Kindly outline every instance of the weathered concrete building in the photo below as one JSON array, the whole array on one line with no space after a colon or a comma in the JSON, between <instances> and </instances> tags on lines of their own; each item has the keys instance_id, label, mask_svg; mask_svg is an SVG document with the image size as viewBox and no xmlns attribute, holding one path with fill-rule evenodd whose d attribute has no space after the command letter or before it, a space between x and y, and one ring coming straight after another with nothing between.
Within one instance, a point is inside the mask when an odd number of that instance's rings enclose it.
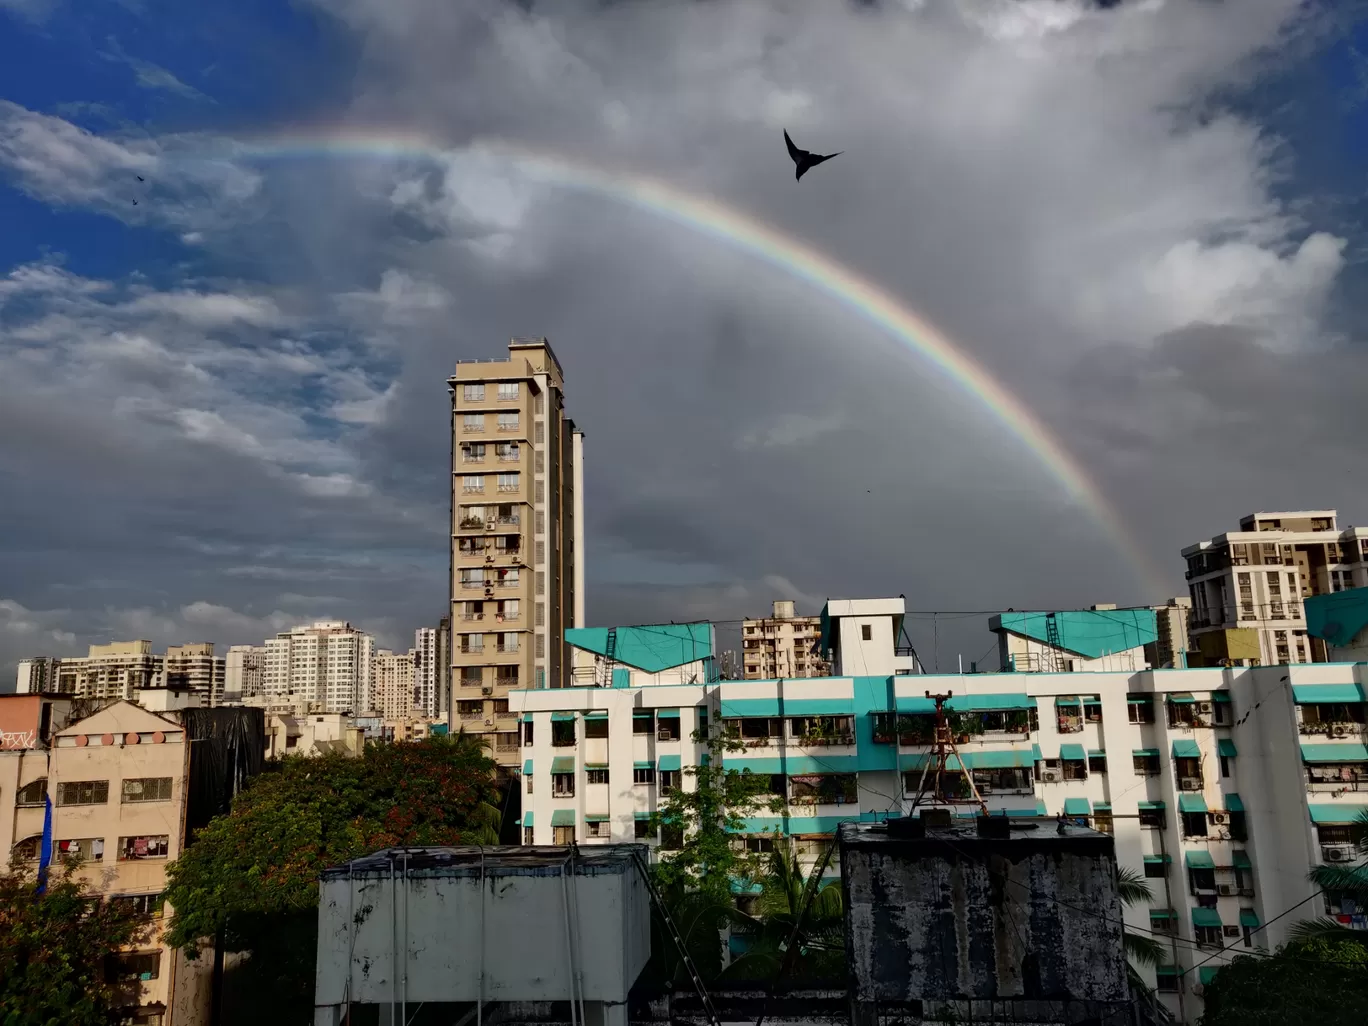
<instances>
[{"instance_id":1,"label":"weathered concrete building","mask_svg":"<svg viewBox=\"0 0 1368 1026\"><path fill-rule=\"evenodd\" d=\"M1133 1013L1122 938L1122 918L1112 837L1083 827L994 816L968 822L944 814L874 825L848 823L839 828L853 1026L871 1026L888 1016L931 1022L1131 1024Z\"/></svg>"}]
</instances>

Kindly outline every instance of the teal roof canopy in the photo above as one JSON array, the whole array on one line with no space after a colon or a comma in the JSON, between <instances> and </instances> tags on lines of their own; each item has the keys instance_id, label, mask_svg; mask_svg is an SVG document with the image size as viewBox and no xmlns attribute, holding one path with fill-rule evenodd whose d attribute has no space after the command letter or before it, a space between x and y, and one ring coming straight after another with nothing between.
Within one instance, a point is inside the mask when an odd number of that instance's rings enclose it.
<instances>
[{"instance_id":1,"label":"teal roof canopy","mask_svg":"<svg viewBox=\"0 0 1368 1026\"><path fill-rule=\"evenodd\" d=\"M557 809L552 813L551 826L574 826L576 822L576 815L574 809Z\"/></svg>"},{"instance_id":2,"label":"teal roof canopy","mask_svg":"<svg viewBox=\"0 0 1368 1026\"><path fill-rule=\"evenodd\" d=\"M1298 704L1352 704L1368 701L1368 695L1362 685L1355 683L1346 684L1292 685L1294 702Z\"/></svg>"},{"instance_id":3,"label":"teal roof canopy","mask_svg":"<svg viewBox=\"0 0 1368 1026\"><path fill-rule=\"evenodd\" d=\"M1209 810L1202 794L1198 793L1184 793L1179 795L1178 805L1180 813L1204 813Z\"/></svg>"},{"instance_id":4,"label":"teal roof canopy","mask_svg":"<svg viewBox=\"0 0 1368 1026\"><path fill-rule=\"evenodd\" d=\"M1187 851L1184 858L1185 864L1188 869L1215 869L1215 864L1212 855L1206 851Z\"/></svg>"},{"instance_id":5,"label":"teal roof canopy","mask_svg":"<svg viewBox=\"0 0 1368 1026\"><path fill-rule=\"evenodd\" d=\"M1344 591L1308 597L1303 603L1307 633L1338 647L1349 646L1363 629L1368 626L1368 588L1355 588Z\"/></svg>"},{"instance_id":6,"label":"teal roof canopy","mask_svg":"<svg viewBox=\"0 0 1368 1026\"><path fill-rule=\"evenodd\" d=\"M563 774L575 772L575 759L572 757L556 757L552 759L551 774Z\"/></svg>"},{"instance_id":7,"label":"teal roof canopy","mask_svg":"<svg viewBox=\"0 0 1368 1026\"><path fill-rule=\"evenodd\" d=\"M1238 756L1238 751L1233 739L1221 738L1217 743L1218 755L1225 757L1234 757Z\"/></svg>"},{"instance_id":8,"label":"teal roof canopy","mask_svg":"<svg viewBox=\"0 0 1368 1026\"><path fill-rule=\"evenodd\" d=\"M1200 907L1194 907L1192 911L1192 919L1195 927L1220 928L1223 924L1219 912L1215 909Z\"/></svg>"},{"instance_id":9,"label":"teal roof canopy","mask_svg":"<svg viewBox=\"0 0 1368 1026\"><path fill-rule=\"evenodd\" d=\"M1242 869L1252 869L1252 863L1247 852L1243 850L1234 850L1232 853L1232 864L1235 868Z\"/></svg>"},{"instance_id":10,"label":"teal roof canopy","mask_svg":"<svg viewBox=\"0 0 1368 1026\"><path fill-rule=\"evenodd\" d=\"M1158 641L1156 615L1153 610L1137 609L1133 610L1088 610L1041 612L1012 612L996 615L990 621L990 630L1003 630L1050 645L1049 622L1052 616L1058 629L1059 648L1089 658L1100 658L1111 653L1125 651Z\"/></svg>"},{"instance_id":11,"label":"teal roof canopy","mask_svg":"<svg viewBox=\"0 0 1368 1026\"><path fill-rule=\"evenodd\" d=\"M1245 810L1241 797L1235 793L1231 793L1224 796L1226 810L1230 812L1244 812Z\"/></svg>"},{"instance_id":12,"label":"teal roof canopy","mask_svg":"<svg viewBox=\"0 0 1368 1026\"><path fill-rule=\"evenodd\" d=\"M1215 978L1221 967L1219 966L1201 966L1198 968L1199 982L1204 986L1209 985Z\"/></svg>"},{"instance_id":13,"label":"teal roof canopy","mask_svg":"<svg viewBox=\"0 0 1368 1026\"><path fill-rule=\"evenodd\" d=\"M1060 759L1070 761L1082 761L1086 759L1086 752L1083 746L1078 744L1061 744L1060 749Z\"/></svg>"},{"instance_id":14,"label":"teal roof canopy","mask_svg":"<svg viewBox=\"0 0 1368 1026\"><path fill-rule=\"evenodd\" d=\"M1085 817L1091 815L1092 810L1088 798L1067 798L1064 803L1063 807L1063 811L1066 816L1077 817Z\"/></svg>"},{"instance_id":15,"label":"teal roof canopy","mask_svg":"<svg viewBox=\"0 0 1368 1026\"><path fill-rule=\"evenodd\" d=\"M534 826L534 813L531 811L527 811L523 817L522 825L529 828Z\"/></svg>"},{"instance_id":16,"label":"teal roof canopy","mask_svg":"<svg viewBox=\"0 0 1368 1026\"><path fill-rule=\"evenodd\" d=\"M1196 741L1191 739L1177 739L1172 742L1172 752L1175 759L1181 758L1200 759L1201 755L1200 749Z\"/></svg>"},{"instance_id":17,"label":"teal roof canopy","mask_svg":"<svg viewBox=\"0 0 1368 1026\"><path fill-rule=\"evenodd\" d=\"M524 775L533 775L533 760L528 759L524 761L523 771Z\"/></svg>"},{"instance_id":18,"label":"teal roof canopy","mask_svg":"<svg viewBox=\"0 0 1368 1026\"><path fill-rule=\"evenodd\" d=\"M1362 821L1363 817L1368 813L1368 805L1346 804L1325 804L1310 804L1309 809L1310 817L1313 823L1320 825L1347 825Z\"/></svg>"},{"instance_id":19,"label":"teal roof canopy","mask_svg":"<svg viewBox=\"0 0 1368 1026\"><path fill-rule=\"evenodd\" d=\"M1303 763L1311 764L1325 764L1361 762L1368 761L1368 746L1360 742L1347 742L1343 743L1320 743L1312 744L1304 743L1300 746Z\"/></svg>"},{"instance_id":20,"label":"teal roof canopy","mask_svg":"<svg viewBox=\"0 0 1368 1026\"><path fill-rule=\"evenodd\" d=\"M623 627L614 628L615 640L613 656L615 661L646 672L658 672L711 657L713 653L713 628L709 622ZM574 647L600 655L607 655L609 627L569 628L564 631L564 640Z\"/></svg>"},{"instance_id":21,"label":"teal roof canopy","mask_svg":"<svg viewBox=\"0 0 1368 1026\"><path fill-rule=\"evenodd\" d=\"M673 755L663 755L659 757L658 764L658 768L662 771L679 771L681 768L681 756L677 754Z\"/></svg>"}]
</instances>

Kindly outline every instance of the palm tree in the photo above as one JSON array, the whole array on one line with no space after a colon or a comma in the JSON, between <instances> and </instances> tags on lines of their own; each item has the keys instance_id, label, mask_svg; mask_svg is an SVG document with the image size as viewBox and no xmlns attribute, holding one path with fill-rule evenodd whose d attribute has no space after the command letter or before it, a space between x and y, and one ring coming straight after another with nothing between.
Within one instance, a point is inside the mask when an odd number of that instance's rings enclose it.
<instances>
[{"instance_id":1,"label":"palm tree","mask_svg":"<svg viewBox=\"0 0 1368 1026\"><path fill-rule=\"evenodd\" d=\"M1351 865L1323 865L1315 867L1307 876L1321 891L1354 899L1360 909L1368 909L1368 810L1364 810L1352 827L1351 836L1356 849L1357 860ZM1316 919L1301 921L1293 930L1293 935L1299 939L1324 938L1334 940L1351 940L1363 942L1364 931L1345 927L1327 916Z\"/></svg>"},{"instance_id":2,"label":"palm tree","mask_svg":"<svg viewBox=\"0 0 1368 1026\"><path fill-rule=\"evenodd\" d=\"M1137 932L1128 927L1123 931L1123 944L1129 963L1144 966L1157 966L1164 961L1167 953L1163 944L1151 934ZM1128 867L1117 867L1117 889L1122 904L1127 908L1152 902L1153 894L1143 875ZM1130 972L1135 975L1133 967Z\"/></svg>"},{"instance_id":3,"label":"palm tree","mask_svg":"<svg viewBox=\"0 0 1368 1026\"><path fill-rule=\"evenodd\" d=\"M771 851L760 880L761 889L752 914L739 913L734 931L748 938L748 949L732 962L723 973L723 978L772 980L782 965L786 946L801 913L802 921L797 942L799 948L790 970L792 977L827 979L841 978L844 967L844 921L842 893L838 886L822 886L805 873L794 854L781 845ZM804 914L803 905L810 882L819 886Z\"/></svg>"}]
</instances>

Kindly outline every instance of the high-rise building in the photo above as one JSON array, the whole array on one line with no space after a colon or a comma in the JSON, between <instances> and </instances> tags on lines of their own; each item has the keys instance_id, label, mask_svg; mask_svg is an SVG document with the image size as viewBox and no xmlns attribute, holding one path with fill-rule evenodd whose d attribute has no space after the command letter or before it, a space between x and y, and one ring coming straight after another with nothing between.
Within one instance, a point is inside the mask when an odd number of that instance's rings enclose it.
<instances>
[{"instance_id":1,"label":"high-rise building","mask_svg":"<svg viewBox=\"0 0 1368 1026\"><path fill-rule=\"evenodd\" d=\"M1188 664L1188 627L1192 609L1191 597L1179 596L1170 599L1165 605L1151 607L1156 616L1156 641L1145 646L1145 657L1152 668L1185 668Z\"/></svg>"},{"instance_id":2,"label":"high-rise building","mask_svg":"<svg viewBox=\"0 0 1368 1026\"><path fill-rule=\"evenodd\" d=\"M163 683L166 688L189 691L202 695L205 705L216 706L222 703L225 689L225 659L214 655L214 643L194 643L177 646L169 646L163 659Z\"/></svg>"},{"instance_id":3,"label":"high-rise building","mask_svg":"<svg viewBox=\"0 0 1368 1026\"><path fill-rule=\"evenodd\" d=\"M87 657L62 660L57 671L57 691L80 698L102 700L133 700L136 689L160 687L163 682L163 656L152 654L152 644L148 639L89 646Z\"/></svg>"},{"instance_id":4,"label":"high-rise building","mask_svg":"<svg viewBox=\"0 0 1368 1026\"><path fill-rule=\"evenodd\" d=\"M509 689L561 687L569 682L570 662L563 630L583 624L583 437L565 413L563 371L546 339L513 339L507 360L462 362L447 383L452 397L451 600L452 724L459 713L489 739L497 761L506 767L516 763L518 748L516 722L507 711Z\"/></svg>"},{"instance_id":5,"label":"high-rise building","mask_svg":"<svg viewBox=\"0 0 1368 1026\"><path fill-rule=\"evenodd\" d=\"M817 650L820 637L820 617L796 615L794 601L777 599L773 604L773 615L769 618L744 620L742 629L744 679L806 678L823 676L830 672L829 665Z\"/></svg>"},{"instance_id":6,"label":"high-rise building","mask_svg":"<svg viewBox=\"0 0 1368 1026\"><path fill-rule=\"evenodd\" d=\"M225 658L224 702L232 704L240 702L244 699L258 696L263 693L263 677L266 649L260 646L240 645L230 647Z\"/></svg>"},{"instance_id":7,"label":"high-rise building","mask_svg":"<svg viewBox=\"0 0 1368 1026\"><path fill-rule=\"evenodd\" d=\"M1241 519L1238 531L1224 533L1184 549L1192 608L1190 631L1192 664L1283 664L1326 660L1323 642L1307 637L1302 609L1302 599L1368 585L1368 528L1338 528L1336 510L1306 510L1290 512L1258 512Z\"/></svg>"},{"instance_id":8,"label":"high-rise building","mask_svg":"<svg viewBox=\"0 0 1368 1026\"><path fill-rule=\"evenodd\" d=\"M23 694L56 693L58 684L58 669L62 660L52 657L39 656L21 660L18 664L16 693Z\"/></svg>"},{"instance_id":9,"label":"high-rise building","mask_svg":"<svg viewBox=\"0 0 1368 1026\"><path fill-rule=\"evenodd\" d=\"M387 720L403 720L415 715L424 715L420 709L415 708L415 673L417 661L415 650L399 654L386 650L376 651L373 659L372 696L371 708Z\"/></svg>"},{"instance_id":10,"label":"high-rise building","mask_svg":"<svg viewBox=\"0 0 1368 1026\"><path fill-rule=\"evenodd\" d=\"M308 703L318 703L327 712L359 712L369 708L372 664L374 645L372 637L354 628L346 621L320 621L310 625L301 625L266 641L262 678L263 694L270 696L297 696Z\"/></svg>"},{"instance_id":11,"label":"high-rise building","mask_svg":"<svg viewBox=\"0 0 1368 1026\"><path fill-rule=\"evenodd\" d=\"M450 681L450 638L449 619L444 617L437 628L425 627L416 629L414 649L416 660L413 700L414 714L433 719L448 712Z\"/></svg>"}]
</instances>

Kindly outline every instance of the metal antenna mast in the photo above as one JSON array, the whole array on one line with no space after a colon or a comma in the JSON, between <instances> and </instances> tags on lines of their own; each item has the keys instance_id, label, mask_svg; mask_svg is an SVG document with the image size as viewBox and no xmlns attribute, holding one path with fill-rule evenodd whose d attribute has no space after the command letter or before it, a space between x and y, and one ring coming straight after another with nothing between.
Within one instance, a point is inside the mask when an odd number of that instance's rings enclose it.
<instances>
[{"instance_id":1,"label":"metal antenna mast","mask_svg":"<svg viewBox=\"0 0 1368 1026\"><path fill-rule=\"evenodd\" d=\"M950 694L933 695L929 690L924 694L935 702L935 725L932 749L923 763L922 773L917 794L912 803L912 810L921 805L924 798L930 798L928 804L945 805L963 804L965 800L958 797L947 797L942 784L942 776L954 773L962 774L967 784L973 803L978 805L982 815L988 815L988 809L959 753L944 710L944 703L951 698ZM949 762L951 756L955 757L953 765Z\"/></svg>"}]
</instances>

